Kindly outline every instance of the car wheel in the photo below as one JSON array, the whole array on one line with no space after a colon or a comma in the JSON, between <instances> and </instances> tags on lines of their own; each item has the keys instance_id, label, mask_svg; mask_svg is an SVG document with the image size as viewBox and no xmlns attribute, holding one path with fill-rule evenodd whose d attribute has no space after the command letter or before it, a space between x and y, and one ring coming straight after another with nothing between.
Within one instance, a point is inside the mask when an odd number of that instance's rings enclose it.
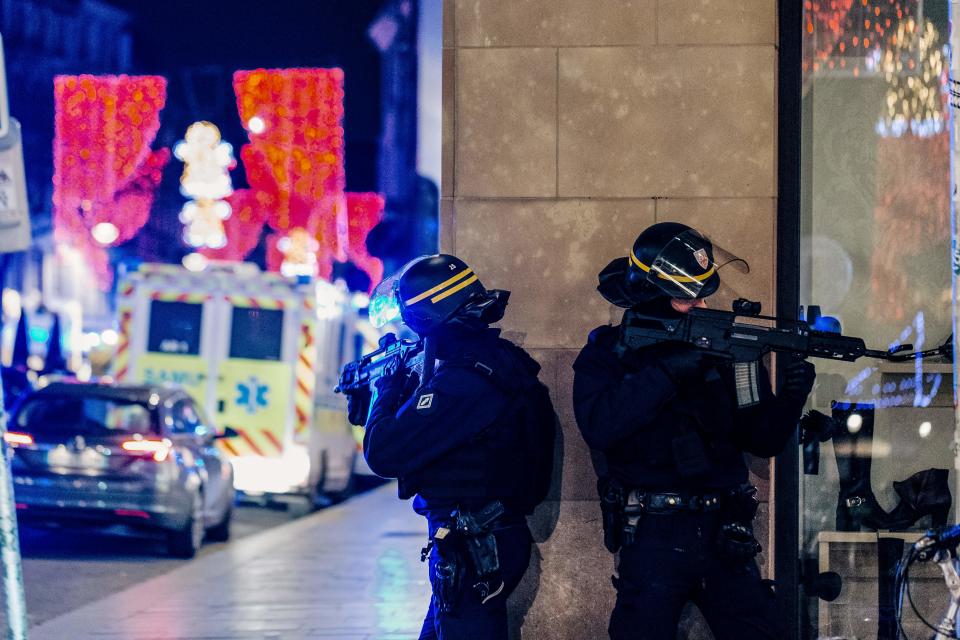
<instances>
[{"instance_id":1,"label":"car wheel","mask_svg":"<svg viewBox=\"0 0 960 640\"><path fill-rule=\"evenodd\" d=\"M230 534L230 527L233 508L231 504L224 515L222 520L216 525L206 530L206 535L208 540L216 542L225 542L229 540Z\"/></svg>"},{"instance_id":2,"label":"car wheel","mask_svg":"<svg viewBox=\"0 0 960 640\"><path fill-rule=\"evenodd\" d=\"M201 546L205 532L203 517L203 497L201 492L196 491L193 496L191 513L183 528L168 533L168 549L170 554L176 557L188 559L194 557Z\"/></svg>"},{"instance_id":3,"label":"car wheel","mask_svg":"<svg viewBox=\"0 0 960 640\"><path fill-rule=\"evenodd\" d=\"M298 496L288 501L286 505L288 514L293 518L298 518L307 515L316 509L316 503L318 496L315 487L308 495Z\"/></svg>"},{"instance_id":4,"label":"car wheel","mask_svg":"<svg viewBox=\"0 0 960 640\"><path fill-rule=\"evenodd\" d=\"M350 459L350 473L346 485L338 491L328 493L333 502L341 502L352 496L356 490L356 484L357 474L353 471L355 462L356 454Z\"/></svg>"}]
</instances>

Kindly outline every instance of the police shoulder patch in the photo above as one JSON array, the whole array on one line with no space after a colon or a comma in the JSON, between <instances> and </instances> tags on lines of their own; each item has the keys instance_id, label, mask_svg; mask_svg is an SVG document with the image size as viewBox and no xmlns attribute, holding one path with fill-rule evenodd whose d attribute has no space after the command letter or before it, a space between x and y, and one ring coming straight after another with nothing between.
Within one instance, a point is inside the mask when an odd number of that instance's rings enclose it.
<instances>
[{"instance_id":1,"label":"police shoulder patch","mask_svg":"<svg viewBox=\"0 0 960 640\"><path fill-rule=\"evenodd\" d=\"M433 404L434 394L432 393L425 393L420 396L417 401L416 408L419 411L424 411L432 408Z\"/></svg>"}]
</instances>

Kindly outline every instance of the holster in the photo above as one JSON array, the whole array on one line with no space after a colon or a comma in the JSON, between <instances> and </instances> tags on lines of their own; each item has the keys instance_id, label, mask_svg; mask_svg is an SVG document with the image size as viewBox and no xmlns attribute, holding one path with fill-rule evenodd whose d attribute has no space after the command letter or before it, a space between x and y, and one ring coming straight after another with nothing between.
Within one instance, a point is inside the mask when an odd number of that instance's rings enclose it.
<instances>
[{"instance_id":1,"label":"holster","mask_svg":"<svg viewBox=\"0 0 960 640\"><path fill-rule=\"evenodd\" d=\"M493 530L493 526L497 519L504 515L506 508L498 501L494 501L480 510L473 512L458 510L456 518L456 529L463 537L468 554L478 577L483 578L498 572L500 568L496 539Z\"/></svg>"},{"instance_id":2,"label":"holster","mask_svg":"<svg viewBox=\"0 0 960 640\"><path fill-rule=\"evenodd\" d=\"M724 508L725 522L717 533L717 549L720 554L733 562L740 563L751 560L763 549L754 536L752 523L759 506L759 501L757 497L757 488L751 485L744 485L728 493L725 502Z\"/></svg>"},{"instance_id":3,"label":"holster","mask_svg":"<svg viewBox=\"0 0 960 640\"><path fill-rule=\"evenodd\" d=\"M438 554L437 561L434 565L430 578L432 589L440 610L445 613L455 613L461 595L464 571L462 556L457 544L456 536L452 523L438 528L426 547L420 554L423 562L431 551Z\"/></svg>"},{"instance_id":4,"label":"holster","mask_svg":"<svg viewBox=\"0 0 960 640\"><path fill-rule=\"evenodd\" d=\"M442 527L438 532L443 531L442 539L435 533L433 540L440 554L440 561L436 564L434 594L438 599L441 610L448 613L454 612L462 591L466 566L464 562L469 562L473 569L472 587L483 603L500 593L504 585L501 575L497 542L494 532L496 523L505 513L505 508L501 502L495 500L481 509L471 512L459 509L452 512L449 527Z\"/></svg>"},{"instance_id":5,"label":"holster","mask_svg":"<svg viewBox=\"0 0 960 640\"><path fill-rule=\"evenodd\" d=\"M623 519L623 510L625 499L624 487L615 479L602 475L598 480L598 492L600 496L600 503L602 518L604 545L609 552L616 553L622 545Z\"/></svg>"}]
</instances>

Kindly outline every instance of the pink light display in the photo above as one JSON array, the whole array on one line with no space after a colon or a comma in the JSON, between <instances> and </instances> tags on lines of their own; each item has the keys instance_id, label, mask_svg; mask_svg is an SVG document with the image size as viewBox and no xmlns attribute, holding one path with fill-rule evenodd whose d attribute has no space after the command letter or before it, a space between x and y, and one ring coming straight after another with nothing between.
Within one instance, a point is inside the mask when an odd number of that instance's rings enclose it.
<instances>
[{"instance_id":1,"label":"pink light display","mask_svg":"<svg viewBox=\"0 0 960 640\"><path fill-rule=\"evenodd\" d=\"M378 193L346 193L346 199L348 227L347 232L347 242L346 257L368 274L371 280L371 289L383 278L383 265L382 261L370 255L367 250L366 239L369 232L382 219L385 206L385 199Z\"/></svg>"},{"instance_id":2,"label":"pink light display","mask_svg":"<svg viewBox=\"0 0 960 640\"><path fill-rule=\"evenodd\" d=\"M270 194L249 189L238 189L225 198L232 210L231 216L224 221L224 231L228 241L224 247L216 249L206 247L202 248L198 251L208 258L219 260L241 261L254 250L259 242L267 211L271 210L274 200Z\"/></svg>"},{"instance_id":3,"label":"pink light display","mask_svg":"<svg viewBox=\"0 0 960 640\"><path fill-rule=\"evenodd\" d=\"M241 121L248 132L250 143L243 148L242 155L245 165L251 164L256 168L248 175L252 187L277 194L277 207L268 214L267 223L276 230L283 231L299 226L294 218L292 198L298 197L317 202L328 196L342 193L345 186L343 114L343 72L339 69L294 69L238 71L234 74L234 87Z\"/></svg>"},{"instance_id":4,"label":"pink light display","mask_svg":"<svg viewBox=\"0 0 960 640\"><path fill-rule=\"evenodd\" d=\"M234 73L234 86L241 121L248 133L249 142L240 150L249 185L264 205L260 217L275 233L268 238L267 267L273 271L311 272L330 279L334 261L352 260L377 283L382 276L382 263L368 254L364 244L366 235L382 216L383 198L376 194L345 194L343 107L343 72L339 69L260 69ZM228 248L237 233L250 234L252 229L227 230Z\"/></svg>"},{"instance_id":5,"label":"pink light display","mask_svg":"<svg viewBox=\"0 0 960 640\"><path fill-rule=\"evenodd\" d=\"M152 151L150 147L159 128L159 113L165 102L166 80L158 76L100 76L82 75L55 77L55 133L53 153L54 169L54 233L57 241L71 245L84 255L96 274L99 286L106 290L112 282L104 247L91 238L91 229L101 223L108 223L116 228L116 236L108 246L131 239L147 221L155 190L160 181L163 168L169 159L169 149Z\"/></svg>"}]
</instances>

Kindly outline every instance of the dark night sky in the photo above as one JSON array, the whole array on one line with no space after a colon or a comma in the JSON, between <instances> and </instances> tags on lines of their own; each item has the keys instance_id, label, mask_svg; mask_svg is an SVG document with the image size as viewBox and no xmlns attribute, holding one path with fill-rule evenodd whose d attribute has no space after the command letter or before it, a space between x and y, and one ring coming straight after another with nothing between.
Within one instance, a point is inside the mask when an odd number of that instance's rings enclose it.
<instances>
[{"instance_id":1,"label":"dark night sky","mask_svg":"<svg viewBox=\"0 0 960 640\"><path fill-rule=\"evenodd\" d=\"M380 64L378 54L365 32L382 4L381 0L277 0L270 2L243 0L108 0L112 4L129 11L133 17L135 71L160 74L169 78L168 103L162 115L162 127L155 146L174 144L193 120L209 119L220 127L226 139L238 149L247 140L237 117L230 75L238 69L308 66L341 67L345 73L345 113L347 177L349 190L376 190L375 154L380 131ZM239 174L233 181L240 187L244 181Z\"/></svg>"},{"instance_id":2,"label":"dark night sky","mask_svg":"<svg viewBox=\"0 0 960 640\"><path fill-rule=\"evenodd\" d=\"M161 127L152 148L173 147L193 121L209 120L219 127L225 140L233 145L239 166L230 173L235 189L247 186L239 155L240 147L248 140L241 126L232 87L232 73L239 69L302 67L341 67L345 74L345 159L348 191L378 191L377 167L380 133L380 55L365 33L382 4L382 0L329 0L254 2L247 0L108 0L112 4L129 11L133 19L134 73L160 74L168 79L167 104L161 114ZM120 251L155 260L177 260L186 249L179 244L180 226L176 216L184 200L178 191L181 164L174 159L166 168L148 226ZM262 261L262 246L247 259Z\"/></svg>"}]
</instances>

